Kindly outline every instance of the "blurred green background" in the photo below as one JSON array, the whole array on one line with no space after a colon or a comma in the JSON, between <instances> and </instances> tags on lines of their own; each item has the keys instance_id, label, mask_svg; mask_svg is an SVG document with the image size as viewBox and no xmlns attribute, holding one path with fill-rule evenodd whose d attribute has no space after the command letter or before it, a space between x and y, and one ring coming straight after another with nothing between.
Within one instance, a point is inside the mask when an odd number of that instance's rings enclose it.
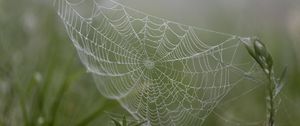
<instances>
[{"instance_id":1,"label":"blurred green background","mask_svg":"<svg viewBox=\"0 0 300 126\"><path fill-rule=\"evenodd\" d=\"M57 15L52 0L0 0L0 126L12 126L25 125L29 126L40 125L112 125L111 116L121 117L125 115L130 118L129 114L115 101L106 99L98 92L91 76L86 71L81 63L60 19ZM190 25L243 36L257 36L266 43L275 61L275 69L280 72L284 66L288 66L287 82L281 95L281 103L276 120L278 126L298 126L300 122L300 50L300 0L214 0L150 0L123 0L126 5L156 16ZM256 88L249 88L244 85L236 87L229 95L239 96L232 100L222 102L209 116L204 125L230 126L235 125L261 125L265 118L264 89L263 85Z\"/></svg>"}]
</instances>

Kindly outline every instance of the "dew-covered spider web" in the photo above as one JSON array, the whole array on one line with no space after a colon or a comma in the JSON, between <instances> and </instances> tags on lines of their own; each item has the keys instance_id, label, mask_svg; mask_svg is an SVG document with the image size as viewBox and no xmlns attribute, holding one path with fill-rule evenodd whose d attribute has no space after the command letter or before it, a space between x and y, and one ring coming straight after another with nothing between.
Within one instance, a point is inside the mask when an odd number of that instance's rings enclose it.
<instances>
[{"instance_id":1,"label":"dew-covered spider web","mask_svg":"<svg viewBox=\"0 0 300 126\"><path fill-rule=\"evenodd\" d=\"M58 10L58 14L62 19L68 34L74 45L82 62L89 72L91 72L101 93L108 98L115 99L119 101L121 105L137 119L149 121L144 125L161 126L175 125L182 126L201 125L207 117L218 104L230 91L234 86L245 81L249 81L253 72L254 63L245 50L240 40L239 36L186 25L150 15L127 6L119 2L108 0L97 1L95 0L56 0L55 5Z\"/></svg>"}]
</instances>

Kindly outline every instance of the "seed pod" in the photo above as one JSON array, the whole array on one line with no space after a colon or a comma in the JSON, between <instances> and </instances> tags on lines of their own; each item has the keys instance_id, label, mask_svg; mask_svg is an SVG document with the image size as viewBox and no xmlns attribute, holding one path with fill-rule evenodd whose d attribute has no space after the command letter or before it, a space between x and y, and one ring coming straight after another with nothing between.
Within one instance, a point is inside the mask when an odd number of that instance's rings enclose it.
<instances>
[{"instance_id":1,"label":"seed pod","mask_svg":"<svg viewBox=\"0 0 300 126\"><path fill-rule=\"evenodd\" d=\"M257 39L254 39L254 49L257 56L261 56L266 58L268 54L267 53L266 47L265 46L262 42Z\"/></svg>"},{"instance_id":2,"label":"seed pod","mask_svg":"<svg viewBox=\"0 0 300 126\"><path fill-rule=\"evenodd\" d=\"M254 58L255 58L255 53L253 49L253 45L254 45L252 40L250 39L252 38L240 38L240 40L245 46L249 54Z\"/></svg>"},{"instance_id":3,"label":"seed pod","mask_svg":"<svg viewBox=\"0 0 300 126\"><path fill-rule=\"evenodd\" d=\"M271 70L273 66L273 60L271 55L269 55L271 54L267 52L267 54L266 61L268 65L268 69L270 69Z\"/></svg>"}]
</instances>

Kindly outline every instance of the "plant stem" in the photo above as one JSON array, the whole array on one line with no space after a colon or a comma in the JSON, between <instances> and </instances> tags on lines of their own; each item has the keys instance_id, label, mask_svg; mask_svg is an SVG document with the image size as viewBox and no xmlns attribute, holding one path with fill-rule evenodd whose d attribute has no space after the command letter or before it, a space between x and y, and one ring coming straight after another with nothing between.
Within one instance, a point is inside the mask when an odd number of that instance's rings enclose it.
<instances>
[{"instance_id":1,"label":"plant stem","mask_svg":"<svg viewBox=\"0 0 300 126\"><path fill-rule=\"evenodd\" d=\"M266 126L275 126L276 104L276 99L275 99L277 95L281 90L283 84L282 80L284 79L286 72L287 69L285 68L282 73L280 78L276 78L273 68L273 62L271 54L267 51L266 47L259 39L255 38L250 39L240 38L240 39L244 44L248 52L251 56L259 65L268 78L268 84L266 88L266 93L267 117Z\"/></svg>"},{"instance_id":2,"label":"plant stem","mask_svg":"<svg viewBox=\"0 0 300 126\"><path fill-rule=\"evenodd\" d=\"M268 108L268 126L275 126L275 118L274 120L275 114L275 109L274 105L275 101L274 92L275 86L274 81L271 75L272 73L271 71L270 74L268 76L269 83L267 84L269 84L268 87L267 106L268 104L267 108L268 106L267 110Z\"/></svg>"}]
</instances>

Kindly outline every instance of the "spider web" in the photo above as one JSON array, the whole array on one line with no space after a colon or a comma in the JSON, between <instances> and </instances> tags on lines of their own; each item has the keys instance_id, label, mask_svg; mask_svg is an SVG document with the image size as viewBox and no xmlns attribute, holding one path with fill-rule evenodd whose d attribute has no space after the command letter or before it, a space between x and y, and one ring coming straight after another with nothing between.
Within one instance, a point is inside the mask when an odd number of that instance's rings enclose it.
<instances>
[{"instance_id":1,"label":"spider web","mask_svg":"<svg viewBox=\"0 0 300 126\"><path fill-rule=\"evenodd\" d=\"M237 84L250 79L254 65L254 63L244 50L238 36L202 28L193 27L150 15L129 7L119 2L108 0L104 1L84 0L73 2L66 0L56 0L55 2L59 15L63 21L67 32L78 52L79 57L88 71L92 73L101 94L109 98L118 100L124 108L133 115L136 119L149 121L146 125L161 125L165 126L170 125L201 125L206 118L229 91Z\"/></svg>"}]
</instances>

